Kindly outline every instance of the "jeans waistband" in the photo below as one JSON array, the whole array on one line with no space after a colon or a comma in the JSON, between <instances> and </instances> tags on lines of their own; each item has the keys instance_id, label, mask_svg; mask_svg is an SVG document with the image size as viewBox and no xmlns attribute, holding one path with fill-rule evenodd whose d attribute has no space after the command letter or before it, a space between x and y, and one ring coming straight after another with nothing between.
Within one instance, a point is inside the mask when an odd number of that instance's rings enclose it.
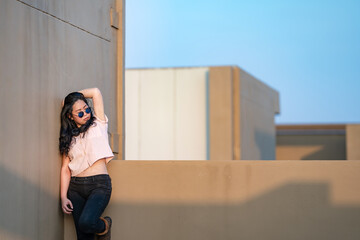
<instances>
[{"instance_id":1,"label":"jeans waistband","mask_svg":"<svg viewBox=\"0 0 360 240\"><path fill-rule=\"evenodd\" d=\"M76 182L95 182L99 180L103 180L110 179L110 176L107 174L101 174L97 175L84 177L77 177L75 176L71 177L71 181Z\"/></svg>"}]
</instances>

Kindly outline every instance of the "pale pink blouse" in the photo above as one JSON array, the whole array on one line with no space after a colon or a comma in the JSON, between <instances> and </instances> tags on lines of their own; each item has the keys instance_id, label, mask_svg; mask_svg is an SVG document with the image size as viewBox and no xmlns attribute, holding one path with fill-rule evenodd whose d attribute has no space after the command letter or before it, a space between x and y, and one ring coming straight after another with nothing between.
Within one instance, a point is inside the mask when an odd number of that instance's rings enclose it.
<instances>
[{"instance_id":1,"label":"pale pink blouse","mask_svg":"<svg viewBox=\"0 0 360 240\"><path fill-rule=\"evenodd\" d=\"M75 176L82 172L94 164L97 160L105 158L107 164L114 156L108 142L108 119L105 115L105 121L100 120L96 115L93 125L89 127L84 136L82 132L79 136L73 137L70 147L69 154L70 161L69 165L68 165L71 171L71 175Z\"/></svg>"}]
</instances>

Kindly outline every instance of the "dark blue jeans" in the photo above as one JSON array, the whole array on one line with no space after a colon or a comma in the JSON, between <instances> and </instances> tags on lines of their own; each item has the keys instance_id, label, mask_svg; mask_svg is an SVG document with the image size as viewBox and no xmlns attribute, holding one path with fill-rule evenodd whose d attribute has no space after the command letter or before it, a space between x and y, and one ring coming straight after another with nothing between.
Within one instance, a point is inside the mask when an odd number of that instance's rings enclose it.
<instances>
[{"instance_id":1,"label":"dark blue jeans","mask_svg":"<svg viewBox=\"0 0 360 240\"><path fill-rule=\"evenodd\" d=\"M110 199L112 189L111 178L106 174L105 174L86 177L71 177L70 183L67 195L73 205L73 210L72 214L74 219L78 240L94 240L95 233L102 233L105 229L105 223L100 218Z\"/></svg>"}]
</instances>

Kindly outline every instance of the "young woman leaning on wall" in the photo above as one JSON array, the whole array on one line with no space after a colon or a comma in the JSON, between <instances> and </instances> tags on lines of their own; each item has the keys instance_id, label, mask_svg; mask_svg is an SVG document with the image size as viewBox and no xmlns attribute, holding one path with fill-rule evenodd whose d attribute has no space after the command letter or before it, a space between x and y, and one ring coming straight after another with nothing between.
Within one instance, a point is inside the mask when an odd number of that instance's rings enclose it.
<instances>
[{"instance_id":1,"label":"young woman leaning on wall","mask_svg":"<svg viewBox=\"0 0 360 240\"><path fill-rule=\"evenodd\" d=\"M111 178L109 177L106 165L114 156L108 142L108 119L104 113L103 99L100 90L96 88L91 88L68 94L64 100L61 115L61 124L59 142L59 148L62 156L61 179L61 197L62 209L65 214L72 214L74 221L78 240L93 240L96 236L102 240L111 238L111 230L112 221L110 217L101 217L102 214L110 199L112 189ZM93 104L93 109L90 108L86 98L92 98Z\"/></svg>"}]
</instances>

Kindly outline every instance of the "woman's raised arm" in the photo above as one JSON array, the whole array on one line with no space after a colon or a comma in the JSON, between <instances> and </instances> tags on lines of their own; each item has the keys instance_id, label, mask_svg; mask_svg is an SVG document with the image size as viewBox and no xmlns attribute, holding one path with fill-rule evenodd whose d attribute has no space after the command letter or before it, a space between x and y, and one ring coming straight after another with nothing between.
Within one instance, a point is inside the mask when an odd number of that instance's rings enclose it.
<instances>
[{"instance_id":1,"label":"woman's raised arm","mask_svg":"<svg viewBox=\"0 0 360 240\"><path fill-rule=\"evenodd\" d=\"M87 88L89 89L84 89L80 91L79 92L83 94L85 98L92 98L93 103L94 107L95 114L100 120L105 121L104 107L102 95L99 89L97 88Z\"/></svg>"}]
</instances>

